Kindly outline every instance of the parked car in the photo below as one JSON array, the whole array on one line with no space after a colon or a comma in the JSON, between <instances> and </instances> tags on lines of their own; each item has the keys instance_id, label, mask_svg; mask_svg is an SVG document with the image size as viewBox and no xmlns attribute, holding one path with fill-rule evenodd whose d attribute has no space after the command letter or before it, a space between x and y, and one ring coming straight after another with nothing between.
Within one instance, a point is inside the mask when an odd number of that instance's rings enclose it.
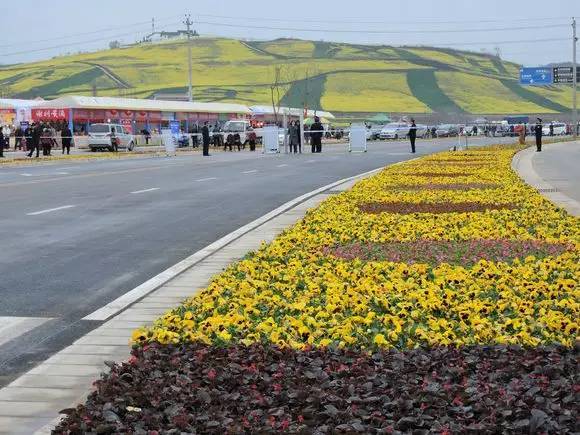
<instances>
[{"instance_id":1,"label":"parked car","mask_svg":"<svg viewBox=\"0 0 580 435\"><path fill-rule=\"evenodd\" d=\"M553 122L555 123L552 123L554 131L553 134L556 135L565 135L567 130L567 128L566 124L557 122ZM549 124L544 124L543 129L543 135L545 136L549 136L550 134L550 124L548 123Z\"/></svg>"},{"instance_id":2,"label":"parked car","mask_svg":"<svg viewBox=\"0 0 580 435\"><path fill-rule=\"evenodd\" d=\"M380 139L384 140L387 139L398 139L407 137L409 130L410 126L405 123L391 123L384 126L381 130L380 135Z\"/></svg>"},{"instance_id":3,"label":"parked car","mask_svg":"<svg viewBox=\"0 0 580 435\"><path fill-rule=\"evenodd\" d=\"M458 136L459 132L459 130L458 126L450 124L442 124L437 127L436 132L436 136L439 137L449 137Z\"/></svg>"},{"instance_id":4,"label":"parked car","mask_svg":"<svg viewBox=\"0 0 580 435\"><path fill-rule=\"evenodd\" d=\"M98 123L89 126L89 132L88 143L90 150L94 152L98 150L102 150L106 149L110 151L114 151L114 147L112 141L112 136L113 128L118 142L117 145L119 149L125 149L131 152L135 147L136 142L134 136L123 126L119 124L112 124Z\"/></svg>"}]
</instances>

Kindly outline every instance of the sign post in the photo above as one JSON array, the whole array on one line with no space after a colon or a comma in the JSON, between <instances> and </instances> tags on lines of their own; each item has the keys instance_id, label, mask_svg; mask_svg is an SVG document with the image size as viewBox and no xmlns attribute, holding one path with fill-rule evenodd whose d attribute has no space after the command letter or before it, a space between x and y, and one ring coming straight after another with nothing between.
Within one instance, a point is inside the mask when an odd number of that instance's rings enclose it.
<instances>
[{"instance_id":1,"label":"sign post","mask_svg":"<svg viewBox=\"0 0 580 435\"><path fill-rule=\"evenodd\" d=\"M553 69L545 67L533 67L529 68L520 68L520 85L531 85L544 86L553 84Z\"/></svg>"}]
</instances>

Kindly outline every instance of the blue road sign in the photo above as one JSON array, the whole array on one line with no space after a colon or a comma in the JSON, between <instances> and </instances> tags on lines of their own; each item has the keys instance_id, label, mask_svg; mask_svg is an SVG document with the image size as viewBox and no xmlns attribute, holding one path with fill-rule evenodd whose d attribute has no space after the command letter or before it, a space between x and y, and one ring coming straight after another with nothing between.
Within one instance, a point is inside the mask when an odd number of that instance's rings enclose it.
<instances>
[{"instance_id":1,"label":"blue road sign","mask_svg":"<svg viewBox=\"0 0 580 435\"><path fill-rule=\"evenodd\" d=\"M520 85L549 85L553 84L553 68L543 68L520 68Z\"/></svg>"}]
</instances>

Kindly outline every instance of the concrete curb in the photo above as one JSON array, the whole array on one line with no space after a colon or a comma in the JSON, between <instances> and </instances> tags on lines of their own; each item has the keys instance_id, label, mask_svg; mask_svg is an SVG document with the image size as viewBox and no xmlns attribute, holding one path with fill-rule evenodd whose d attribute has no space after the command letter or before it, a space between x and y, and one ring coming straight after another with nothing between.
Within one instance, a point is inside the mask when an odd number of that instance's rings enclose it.
<instances>
[{"instance_id":1,"label":"concrete curb","mask_svg":"<svg viewBox=\"0 0 580 435\"><path fill-rule=\"evenodd\" d=\"M535 155L534 147L530 147L517 153L512 160L512 169L519 175L522 180L535 189L546 198L558 206L563 208L570 214L577 217L580 216L580 202L558 191L555 187L540 176L536 171L533 165L533 159Z\"/></svg>"},{"instance_id":2,"label":"concrete curb","mask_svg":"<svg viewBox=\"0 0 580 435\"><path fill-rule=\"evenodd\" d=\"M318 205L331 195L350 189L357 181L370 176L383 169L382 167L353 177L346 178L322 187L292 200L254 221L218 240L87 317L92 319L109 320L0 390L0 434L49 434L63 417L58 415L60 410L81 404L93 389L92 382L108 368L104 361L124 361L129 355L129 341L133 330L153 321L164 313L178 305L185 299L194 296L198 290L207 286L212 277L234 262L242 258L247 252L258 249L262 243L271 241L279 234L302 218L308 210Z\"/></svg>"}]
</instances>

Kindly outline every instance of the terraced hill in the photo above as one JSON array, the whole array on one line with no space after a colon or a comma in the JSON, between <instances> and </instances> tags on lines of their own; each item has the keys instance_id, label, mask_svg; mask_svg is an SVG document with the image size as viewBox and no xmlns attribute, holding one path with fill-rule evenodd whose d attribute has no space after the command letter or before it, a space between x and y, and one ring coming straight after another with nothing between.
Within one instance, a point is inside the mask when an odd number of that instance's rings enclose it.
<instances>
[{"instance_id":1,"label":"terraced hill","mask_svg":"<svg viewBox=\"0 0 580 435\"><path fill-rule=\"evenodd\" d=\"M351 113L367 112L506 114L567 112L571 106L571 91L563 87L523 88L517 82L519 66L488 55L438 48L373 46L285 39L263 42L248 42L222 38L199 38L193 42L195 98L201 101L239 102L250 104L271 104L271 87L275 79L275 70L279 68L279 92L283 104ZM140 44L132 47L57 58L40 62L0 67L0 86L3 94L21 98L41 97L50 98L66 94L92 95L94 90L101 96L149 97L158 92L185 93L187 80L187 43L182 40L156 44Z\"/></svg>"}]
</instances>

